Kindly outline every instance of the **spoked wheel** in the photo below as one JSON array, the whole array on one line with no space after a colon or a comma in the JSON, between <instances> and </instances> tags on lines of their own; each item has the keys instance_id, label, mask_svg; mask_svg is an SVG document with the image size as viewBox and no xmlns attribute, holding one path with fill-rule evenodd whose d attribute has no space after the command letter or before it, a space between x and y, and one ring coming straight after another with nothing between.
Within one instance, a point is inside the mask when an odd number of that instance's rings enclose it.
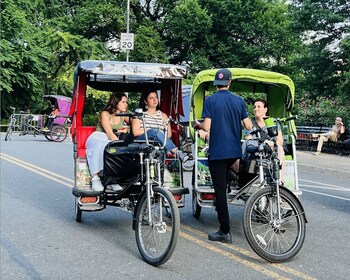
<instances>
[{"instance_id":1,"label":"spoked wheel","mask_svg":"<svg viewBox=\"0 0 350 280\"><path fill-rule=\"evenodd\" d=\"M9 125L5 136L5 141L9 140L11 138L13 130L13 128L10 124L10 127Z\"/></svg>"},{"instance_id":2,"label":"spoked wheel","mask_svg":"<svg viewBox=\"0 0 350 280\"><path fill-rule=\"evenodd\" d=\"M295 196L283 188L280 188L280 206L281 219L278 218L277 207L277 196L270 188L266 187L259 190L252 195L248 200L245 208L243 225L246 238L253 250L261 257L271 262L284 262L294 257L300 250L304 242L306 229L305 225L306 221L301 204Z\"/></svg>"},{"instance_id":3,"label":"spoked wheel","mask_svg":"<svg viewBox=\"0 0 350 280\"><path fill-rule=\"evenodd\" d=\"M78 199L78 197L75 197L75 213L76 217L75 218L76 222L81 222L82 215L82 211L79 206Z\"/></svg>"},{"instance_id":4,"label":"spoked wheel","mask_svg":"<svg viewBox=\"0 0 350 280\"><path fill-rule=\"evenodd\" d=\"M146 262L154 266L160 265L166 262L174 252L178 237L180 228L180 220L178 208L172 194L166 189L159 187L153 187L154 195L150 200L150 211L151 223L149 220L149 212L146 192L141 198L135 214L136 222L135 232L137 245L141 255ZM170 211L170 215L166 214Z\"/></svg>"},{"instance_id":5,"label":"spoked wheel","mask_svg":"<svg viewBox=\"0 0 350 280\"><path fill-rule=\"evenodd\" d=\"M56 125L51 128L50 136L52 140L52 141L57 142L61 142L65 140L67 136L67 132L68 133L65 127L60 125Z\"/></svg>"},{"instance_id":6,"label":"spoked wheel","mask_svg":"<svg viewBox=\"0 0 350 280\"><path fill-rule=\"evenodd\" d=\"M53 139L51 137L51 131L49 132L42 132L42 133L47 140L49 141L53 141Z\"/></svg>"},{"instance_id":7,"label":"spoked wheel","mask_svg":"<svg viewBox=\"0 0 350 280\"><path fill-rule=\"evenodd\" d=\"M198 219L200 217L201 213L201 211L202 207L199 205L198 200L198 195L196 191L192 190L192 212L194 217Z\"/></svg>"}]
</instances>

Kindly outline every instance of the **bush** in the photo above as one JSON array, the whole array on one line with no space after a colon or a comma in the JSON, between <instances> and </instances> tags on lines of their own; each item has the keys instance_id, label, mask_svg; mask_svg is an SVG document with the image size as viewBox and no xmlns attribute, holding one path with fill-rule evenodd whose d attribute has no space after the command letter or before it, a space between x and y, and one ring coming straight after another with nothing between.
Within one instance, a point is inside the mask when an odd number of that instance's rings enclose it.
<instances>
[{"instance_id":1,"label":"bush","mask_svg":"<svg viewBox=\"0 0 350 280\"><path fill-rule=\"evenodd\" d=\"M348 127L350 123L350 114L349 110L348 105L343 103L339 97L334 98L330 96L327 97L323 96L319 96L314 100L310 99L309 95L306 93L300 100L296 100L296 112L298 115L297 125L305 125L326 126L330 126L334 124L334 120L338 116L342 118L344 123L349 122Z\"/></svg>"}]
</instances>

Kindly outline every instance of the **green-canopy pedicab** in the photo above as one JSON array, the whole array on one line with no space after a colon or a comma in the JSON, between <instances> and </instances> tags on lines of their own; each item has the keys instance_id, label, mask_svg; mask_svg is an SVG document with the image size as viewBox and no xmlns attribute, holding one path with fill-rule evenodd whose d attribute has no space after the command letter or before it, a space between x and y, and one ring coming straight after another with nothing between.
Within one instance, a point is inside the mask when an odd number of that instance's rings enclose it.
<instances>
[{"instance_id":1,"label":"green-canopy pedicab","mask_svg":"<svg viewBox=\"0 0 350 280\"><path fill-rule=\"evenodd\" d=\"M296 117L291 114L294 102L294 83L288 76L273 72L259 70L238 68L230 68L232 75L232 83L229 90L234 93L242 96L248 102L256 98L264 98L269 104L269 117L265 121L270 137L274 144L273 149L261 138L259 131L253 131L257 139L253 140L244 140L243 125L242 129L242 146L245 141L248 159L240 161L239 172L231 171L230 182L227 183L228 204L245 205L243 224L246 237L253 250L263 258L271 262L282 262L293 258L300 250L304 242L306 218L303 207L298 198L301 194L298 185L297 163L295 143L296 129L294 121ZM211 140L203 141L196 132L192 130L194 141L194 165L192 180L192 210L194 217L199 218L203 207L215 208L215 194L208 166L208 148ZM216 89L213 83L217 68L200 72L195 78L192 87L190 121L201 119L205 97L214 93ZM281 163L277 155L277 127L278 123L281 127L284 139L285 161L285 172L284 185L282 185L280 178Z\"/></svg>"}]
</instances>

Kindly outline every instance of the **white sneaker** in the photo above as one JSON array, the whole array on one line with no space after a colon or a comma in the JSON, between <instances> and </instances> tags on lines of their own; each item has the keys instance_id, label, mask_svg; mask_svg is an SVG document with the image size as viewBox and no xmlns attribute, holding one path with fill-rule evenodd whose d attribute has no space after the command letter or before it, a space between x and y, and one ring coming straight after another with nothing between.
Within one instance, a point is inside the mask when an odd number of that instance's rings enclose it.
<instances>
[{"instance_id":1,"label":"white sneaker","mask_svg":"<svg viewBox=\"0 0 350 280\"><path fill-rule=\"evenodd\" d=\"M121 191L124 189L118 184L110 184L112 185L107 185L107 186L106 188L110 190L117 191Z\"/></svg>"},{"instance_id":2,"label":"white sneaker","mask_svg":"<svg viewBox=\"0 0 350 280\"><path fill-rule=\"evenodd\" d=\"M96 175L95 174L92 178L91 183L92 181L92 189L95 191L102 191L104 190L104 186L102 184L100 177Z\"/></svg>"}]
</instances>

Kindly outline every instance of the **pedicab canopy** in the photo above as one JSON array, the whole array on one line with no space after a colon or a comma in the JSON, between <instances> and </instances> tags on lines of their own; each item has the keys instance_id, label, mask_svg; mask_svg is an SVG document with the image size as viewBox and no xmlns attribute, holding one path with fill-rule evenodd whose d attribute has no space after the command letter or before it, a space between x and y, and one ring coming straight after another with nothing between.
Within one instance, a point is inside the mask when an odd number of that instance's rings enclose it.
<instances>
[{"instance_id":1,"label":"pedicab canopy","mask_svg":"<svg viewBox=\"0 0 350 280\"><path fill-rule=\"evenodd\" d=\"M269 115L276 118L286 117L290 116L294 103L294 83L288 76L275 72L251 69L243 68L229 68L232 74L232 81L230 91L239 95L242 93L261 93L266 94L266 99L269 105ZM199 72L193 82L191 94L191 109L190 120L199 119L201 118L202 111L205 97L212 94L217 90L213 83L217 69L211 69ZM296 136L296 131L294 121L291 121L291 130Z\"/></svg>"},{"instance_id":2,"label":"pedicab canopy","mask_svg":"<svg viewBox=\"0 0 350 280\"><path fill-rule=\"evenodd\" d=\"M63 125L67 118L70 111L71 104L72 102L72 98L66 96L58 95L44 95L43 98L49 101L51 105L55 105L59 109L59 113L58 117L54 120L54 123L57 124Z\"/></svg>"},{"instance_id":3,"label":"pedicab canopy","mask_svg":"<svg viewBox=\"0 0 350 280\"><path fill-rule=\"evenodd\" d=\"M69 114L73 117L72 130L73 134L75 127L82 126L82 118L85 102L87 85L96 90L115 92L137 92L141 93L148 90L159 90L161 94L160 100L161 110L174 118L179 118L178 114L183 115L181 91L181 81L187 73L186 67L177 65L152 63L109 61L90 60L80 62L76 67L74 75L74 79L73 102Z\"/></svg>"}]
</instances>

